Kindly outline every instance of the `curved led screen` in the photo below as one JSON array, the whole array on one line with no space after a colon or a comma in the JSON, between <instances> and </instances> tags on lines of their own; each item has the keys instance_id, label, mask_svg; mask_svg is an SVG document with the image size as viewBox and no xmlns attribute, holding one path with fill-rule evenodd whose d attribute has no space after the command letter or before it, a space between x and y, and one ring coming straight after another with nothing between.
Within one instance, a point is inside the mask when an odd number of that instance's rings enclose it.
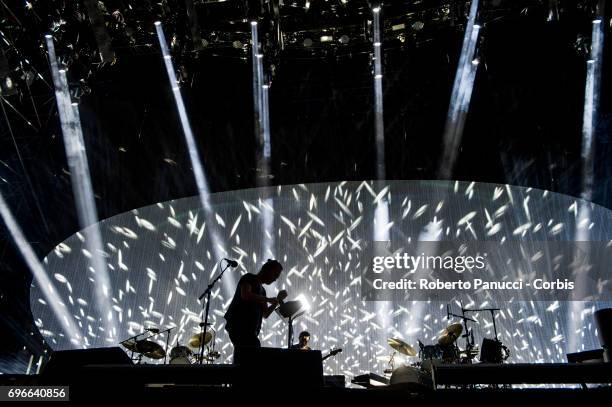
<instances>
[{"instance_id":1,"label":"curved led screen","mask_svg":"<svg viewBox=\"0 0 612 407\"><path fill-rule=\"evenodd\" d=\"M265 259L276 258L285 266L279 281L266 288L269 297L282 288L288 291L290 299L300 298L309 310L294 321L296 336L303 329L310 331L314 349L344 348L342 353L323 362L327 373L355 375L367 371L380 372L387 367L392 350L387 344L387 338L398 337L415 346L418 340L426 344L435 343L441 330L454 320L447 320L447 302L430 301L363 301L361 295L361 271L366 263L366 247L376 240L405 241L460 240L503 241L564 241L579 240L608 241L612 236L612 215L608 209L564 195L541 190L496 184L436 181L390 181L382 182L344 182L283 186L216 193L210 196L210 213L204 212L198 196L159 203L114 216L99 223L111 285L105 289L113 315L101 315L94 297L95 272L90 265L91 254L87 249L87 230L77 233L58 245L43 261L63 302L64 316L54 315L39 287L31 286L31 306L36 323L48 343L55 349L111 346L152 326L161 329L172 327L169 346L184 345L200 328L202 305L198 298L220 270L220 256L238 260L239 268L227 270L212 294L210 320L217 334L214 345L221 354L218 363L231 362L233 348L225 331L223 317L241 274L257 271ZM599 347L591 312L602 303L514 300L499 302L494 298L463 306L472 307L498 306L496 326L500 338L511 351L509 362L564 361L566 352ZM287 324L276 313L264 322L260 338L263 346L280 347L287 344ZM493 336L491 314L485 311L471 315L477 322L472 325L476 342ZM63 317L74 318L80 337L68 339L57 319ZM112 318L118 331L106 332L103 318ZM577 216L581 206L588 209L588 221ZM165 347L164 334L151 338ZM457 312L460 304L453 302L450 306Z\"/></svg>"}]
</instances>

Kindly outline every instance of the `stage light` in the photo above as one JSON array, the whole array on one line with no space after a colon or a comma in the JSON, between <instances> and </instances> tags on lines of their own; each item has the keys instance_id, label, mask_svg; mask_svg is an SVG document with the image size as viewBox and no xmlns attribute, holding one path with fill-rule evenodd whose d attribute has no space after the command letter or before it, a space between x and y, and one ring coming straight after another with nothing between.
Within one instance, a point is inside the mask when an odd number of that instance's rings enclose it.
<instances>
[{"instance_id":1,"label":"stage light","mask_svg":"<svg viewBox=\"0 0 612 407\"><path fill-rule=\"evenodd\" d=\"M339 38L339 42L342 44L348 44L350 40L350 39L347 35L343 35Z\"/></svg>"},{"instance_id":2,"label":"stage light","mask_svg":"<svg viewBox=\"0 0 612 407\"><path fill-rule=\"evenodd\" d=\"M415 31L421 31L424 27L424 23L421 21L415 21L411 26L411 28Z\"/></svg>"},{"instance_id":3,"label":"stage light","mask_svg":"<svg viewBox=\"0 0 612 407\"><path fill-rule=\"evenodd\" d=\"M301 305L300 311L298 312L306 312L306 313L310 312L312 308L310 302L309 302L304 294L300 294L294 298L297 302L298 300Z\"/></svg>"},{"instance_id":4,"label":"stage light","mask_svg":"<svg viewBox=\"0 0 612 407\"><path fill-rule=\"evenodd\" d=\"M548 11L547 20L548 22L553 21L557 21L559 18L559 7L558 0L549 0L548 3Z\"/></svg>"},{"instance_id":5,"label":"stage light","mask_svg":"<svg viewBox=\"0 0 612 407\"><path fill-rule=\"evenodd\" d=\"M325 42L329 42L333 41L333 36L329 35L324 35L320 37L320 41L323 43Z\"/></svg>"},{"instance_id":6,"label":"stage light","mask_svg":"<svg viewBox=\"0 0 612 407\"><path fill-rule=\"evenodd\" d=\"M303 41L304 48L305 47L311 47L313 44L313 40L310 38L305 38Z\"/></svg>"}]
</instances>

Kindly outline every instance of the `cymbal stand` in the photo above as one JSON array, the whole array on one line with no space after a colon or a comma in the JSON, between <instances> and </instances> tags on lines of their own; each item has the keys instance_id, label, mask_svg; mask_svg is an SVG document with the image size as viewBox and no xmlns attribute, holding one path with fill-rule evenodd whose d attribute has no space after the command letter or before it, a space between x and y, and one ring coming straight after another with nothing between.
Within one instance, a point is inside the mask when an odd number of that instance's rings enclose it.
<instances>
[{"instance_id":1,"label":"cymbal stand","mask_svg":"<svg viewBox=\"0 0 612 407\"><path fill-rule=\"evenodd\" d=\"M465 311L476 312L490 311L492 319L495 340L498 341L498 336L496 328L496 317L495 312L501 310L498 308L485 308L481 309L470 309Z\"/></svg>"},{"instance_id":2,"label":"cymbal stand","mask_svg":"<svg viewBox=\"0 0 612 407\"><path fill-rule=\"evenodd\" d=\"M161 331L157 334L161 334L166 333L166 344L165 349L164 364L167 364L167 358L168 356L170 332L175 327L171 327L163 331Z\"/></svg>"},{"instance_id":3,"label":"cymbal stand","mask_svg":"<svg viewBox=\"0 0 612 407\"><path fill-rule=\"evenodd\" d=\"M287 340L288 344L286 348L291 349L293 343L294 331L293 326L293 322L297 317L301 316L304 312L301 312L294 315L288 317L288 333Z\"/></svg>"},{"instance_id":4,"label":"cymbal stand","mask_svg":"<svg viewBox=\"0 0 612 407\"><path fill-rule=\"evenodd\" d=\"M385 369L384 372L385 374L389 373L393 373L394 369L395 360L394 359L397 352L395 351L391 354L388 364L390 367L389 369Z\"/></svg>"}]
</instances>

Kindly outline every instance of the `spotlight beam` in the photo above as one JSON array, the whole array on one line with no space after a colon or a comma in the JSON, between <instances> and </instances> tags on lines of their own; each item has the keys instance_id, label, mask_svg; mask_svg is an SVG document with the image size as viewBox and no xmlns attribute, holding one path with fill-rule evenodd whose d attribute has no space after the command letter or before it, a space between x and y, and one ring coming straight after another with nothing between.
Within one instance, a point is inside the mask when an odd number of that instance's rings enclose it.
<instances>
[{"instance_id":1,"label":"spotlight beam","mask_svg":"<svg viewBox=\"0 0 612 407\"><path fill-rule=\"evenodd\" d=\"M255 21L251 21L251 45L253 94L254 120L255 133L257 145L256 158L257 163L256 184L259 187L270 186L271 163L271 142L269 112L269 85L265 83L263 64L263 55L259 52L258 29L258 23ZM274 206L273 199L265 198L265 205L260 205L264 235L262 258L268 256L274 259Z\"/></svg>"},{"instance_id":2,"label":"spotlight beam","mask_svg":"<svg viewBox=\"0 0 612 407\"><path fill-rule=\"evenodd\" d=\"M157 21L155 25L166 69L182 127L183 132L188 148L190 158L198 190L200 200L205 213L216 258L223 258L227 253L225 247L214 226L213 220L213 213L210 201L210 193L207 181L192 130L188 119L186 110L180 90L167 44L161 22Z\"/></svg>"},{"instance_id":3,"label":"spotlight beam","mask_svg":"<svg viewBox=\"0 0 612 407\"><path fill-rule=\"evenodd\" d=\"M8 206L2 193L0 193L0 213L9 232L14 240L16 245L25 261L52 311L63 330L73 344L83 347L82 337L80 336L76 323L58 294L58 292L41 263L38 259L34 251L28 242Z\"/></svg>"},{"instance_id":4,"label":"spotlight beam","mask_svg":"<svg viewBox=\"0 0 612 407\"><path fill-rule=\"evenodd\" d=\"M224 242L220 235L214 222L215 217L213 211L210 201L210 192L202 163L198 151L194 136L188 119L186 110L180 90L163 30L162 23L158 21L154 23L158 37L161 51L179 116L183 132L188 149L192 167L198 190L199 199L204 212L205 220L208 227L210 240L212 244L212 248L216 259L220 259L227 257L228 253ZM235 285L235 280L231 272L224 281L223 287L228 296Z\"/></svg>"},{"instance_id":5,"label":"spotlight beam","mask_svg":"<svg viewBox=\"0 0 612 407\"><path fill-rule=\"evenodd\" d=\"M603 44L602 19L597 19L592 22L592 32L591 51L590 58L587 62L587 73L585 87L585 95L583 115L582 140L581 154L583 170L581 198L588 200L592 198L593 181L594 147L593 142L594 130L596 126L599 104L599 95L601 75L601 64Z\"/></svg>"},{"instance_id":6,"label":"spotlight beam","mask_svg":"<svg viewBox=\"0 0 612 407\"><path fill-rule=\"evenodd\" d=\"M376 176L377 180L375 184L376 190L381 190L385 187L383 183L386 177L385 152L383 91L382 82L383 75L382 68L382 38L380 24L381 7L377 6L372 9L373 68L374 110L374 120ZM390 241L389 218L389 203L386 196L377 201L374 213L374 232L373 241ZM386 301L382 301L376 303L377 320L382 329L379 333L379 340L383 341L388 336L388 331L391 327L390 308L390 303Z\"/></svg>"},{"instance_id":7,"label":"spotlight beam","mask_svg":"<svg viewBox=\"0 0 612 407\"><path fill-rule=\"evenodd\" d=\"M575 241L590 241L591 237L588 226L591 221L591 200L593 195L594 173L594 145L593 141L598 115L603 43L602 18L596 18L592 23L591 49L590 58L587 62L583 119L581 152L582 168L582 186L578 212L574 238ZM585 305L584 301L572 301L570 314L568 316L568 352L579 350L580 342L577 337L580 324L578 317L582 315ZM574 296L582 296L584 288L584 279L577 278ZM587 249L582 247L582 251Z\"/></svg>"},{"instance_id":8,"label":"spotlight beam","mask_svg":"<svg viewBox=\"0 0 612 407\"><path fill-rule=\"evenodd\" d=\"M386 178L385 151L384 124L383 106L382 67L382 44L380 24L380 7L373 8L373 34L374 74L374 89L375 121L376 160L377 168L377 179L382 180Z\"/></svg>"},{"instance_id":9,"label":"spotlight beam","mask_svg":"<svg viewBox=\"0 0 612 407\"><path fill-rule=\"evenodd\" d=\"M463 41L462 48L453 85L447 118L443 138L444 142L443 151L439 172L439 179L449 179L452 175L456 160L465 122L465 117L469 108L474 80L478 64L473 62L480 28L475 22L478 10L478 0L472 0L470 10Z\"/></svg>"},{"instance_id":10,"label":"spotlight beam","mask_svg":"<svg viewBox=\"0 0 612 407\"><path fill-rule=\"evenodd\" d=\"M95 298L102 315L103 323L108 341L113 341L118 333L109 298L113 292L108 272L102 239L98 223L98 218L85 147L77 104L72 104L65 70L60 70L57 61L52 36L45 36L53 78L65 149L71 177L72 187L76 203L80 226L83 231L90 258L90 272L94 275L96 282Z\"/></svg>"}]
</instances>

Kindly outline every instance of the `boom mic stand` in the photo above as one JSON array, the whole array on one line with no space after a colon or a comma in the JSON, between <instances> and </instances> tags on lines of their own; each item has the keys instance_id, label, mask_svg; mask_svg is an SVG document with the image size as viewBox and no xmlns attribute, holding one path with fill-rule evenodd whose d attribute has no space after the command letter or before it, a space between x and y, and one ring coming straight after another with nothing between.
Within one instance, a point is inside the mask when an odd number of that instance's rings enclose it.
<instances>
[{"instance_id":1,"label":"boom mic stand","mask_svg":"<svg viewBox=\"0 0 612 407\"><path fill-rule=\"evenodd\" d=\"M210 325L208 322L209 313L210 301L212 290L214 286L222 277L224 273L230 266L229 262L221 271L217 277L209 284L204 292L199 296L198 300L201 301L206 295L205 308L205 316L204 320L200 325L201 329L200 338L199 361L199 365L203 363L203 359L205 336L206 330L208 325Z\"/></svg>"}]
</instances>

